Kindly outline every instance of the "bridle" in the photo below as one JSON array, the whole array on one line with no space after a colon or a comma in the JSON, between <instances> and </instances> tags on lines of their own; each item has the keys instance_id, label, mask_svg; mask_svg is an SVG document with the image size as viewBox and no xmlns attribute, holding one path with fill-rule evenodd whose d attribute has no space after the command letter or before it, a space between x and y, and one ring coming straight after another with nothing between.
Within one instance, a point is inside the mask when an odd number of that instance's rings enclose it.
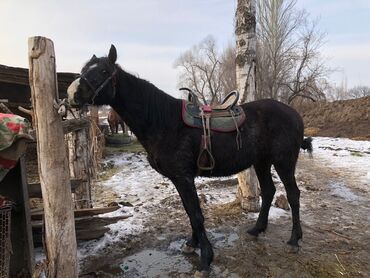
<instances>
[{"instance_id":1,"label":"bridle","mask_svg":"<svg viewBox=\"0 0 370 278\"><path fill-rule=\"evenodd\" d=\"M107 84L111 81L112 81L113 95L112 99L113 98L114 98L116 94L116 86L117 80L116 76L117 72L117 68L115 68L111 75L106 79L104 81L99 87L95 89L93 85L91 83L86 77L86 74L90 71L85 72L85 73L80 75L80 79L84 80L89 87L94 93L94 94L91 100L93 104L95 98Z\"/></svg>"}]
</instances>

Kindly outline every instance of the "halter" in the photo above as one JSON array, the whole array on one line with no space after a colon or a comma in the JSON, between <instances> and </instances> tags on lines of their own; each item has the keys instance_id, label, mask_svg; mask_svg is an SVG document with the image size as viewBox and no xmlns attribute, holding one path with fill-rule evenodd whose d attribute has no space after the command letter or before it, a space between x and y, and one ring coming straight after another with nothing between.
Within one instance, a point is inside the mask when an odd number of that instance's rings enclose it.
<instances>
[{"instance_id":1,"label":"halter","mask_svg":"<svg viewBox=\"0 0 370 278\"><path fill-rule=\"evenodd\" d=\"M85 76L86 75L88 71L81 75L80 78L81 79L85 81L89 87L94 93L93 97L92 97L91 101L94 102L95 97L99 94L102 89L112 80L113 94L113 98L115 97L116 93L116 79L117 69L115 68L111 75L97 88L95 89L93 85L90 82Z\"/></svg>"}]
</instances>

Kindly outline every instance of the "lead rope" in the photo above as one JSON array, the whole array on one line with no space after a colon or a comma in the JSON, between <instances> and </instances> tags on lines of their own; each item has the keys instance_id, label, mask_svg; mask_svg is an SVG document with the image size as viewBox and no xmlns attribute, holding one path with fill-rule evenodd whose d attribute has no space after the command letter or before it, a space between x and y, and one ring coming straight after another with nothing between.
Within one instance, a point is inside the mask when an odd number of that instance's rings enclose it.
<instances>
[{"instance_id":1,"label":"lead rope","mask_svg":"<svg viewBox=\"0 0 370 278\"><path fill-rule=\"evenodd\" d=\"M69 111L76 120L77 118L72 110L72 108L70 104L67 99L63 99L61 100L59 99L58 101L54 100L53 106L57 111L59 115L63 118L67 115L67 111Z\"/></svg>"}]
</instances>

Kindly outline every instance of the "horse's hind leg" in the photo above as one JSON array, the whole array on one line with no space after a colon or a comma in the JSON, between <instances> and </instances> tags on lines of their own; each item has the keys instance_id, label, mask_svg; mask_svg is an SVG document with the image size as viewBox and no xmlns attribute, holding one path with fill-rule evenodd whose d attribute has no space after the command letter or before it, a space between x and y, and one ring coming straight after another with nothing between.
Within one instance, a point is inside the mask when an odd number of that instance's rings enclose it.
<instances>
[{"instance_id":1,"label":"horse's hind leg","mask_svg":"<svg viewBox=\"0 0 370 278\"><path fill-rule=\"evenodd\" d=\"M124 122L120 122L121 127L123 135L124 133L125 135L125 126Z\"/></svg>"},{"instance_id":2,"label":"horse's hind leg","mask_svg":"<svg viewBox=\"0 0 370 278\"><path fill-rule=\"evenodd\" d=\"M268 222L268 216L272 201L276 190L271 176L271 163L262 163L254 165L257 176L260 184L261 190L262 202L262 206L255 226L247 231L250 235L257 236L262 232L266 230Z\"/></svg>"},{"instance_id":3,"label":"horse's hind leg","mask_svg":"<svg viewBox=\"0 0 370 278\"><path fill-rule=\"evenodd\" d=\"M110 130L112 135L113 133L114 135L114 126L112 122L110 121L108 121Z\"/></svg>"},{"instance_id":4,"label":"horse's hind leg","mask_svg":"<svg viewBox=\"0 0 370 278\"><path fill-rule=\"evenodd\" d=\"M194 183L194 179L189 177L180 177L172 180L175 186L178 191L182 201L185 209L189 217L192 229L192 237L191 241L195 246L199 243L201 251L201 271L208 271L211 263L213 259L213 252L212 247L207 237L206 232L204 226L204 218L200 206L199 201Z\"/></svg>"},{"instance_id":5,"label":"horse's hind leg","mask_svg":"<svg viewBox=\"0 0 370 278\"><path fill-rule=\"evenodd\" d=\"M297 186L295 178L295 163L287 163L281 162L283 163L278 163L274 164L276 170L279 176L285 187L287 194L287 198L292 211L292 218L293 224L291 236L290 240L287 243L293 247L296 252L299 246L298 242L302 237L302 231L300 223L300 191Z\"/></svg>"}]
</instances>

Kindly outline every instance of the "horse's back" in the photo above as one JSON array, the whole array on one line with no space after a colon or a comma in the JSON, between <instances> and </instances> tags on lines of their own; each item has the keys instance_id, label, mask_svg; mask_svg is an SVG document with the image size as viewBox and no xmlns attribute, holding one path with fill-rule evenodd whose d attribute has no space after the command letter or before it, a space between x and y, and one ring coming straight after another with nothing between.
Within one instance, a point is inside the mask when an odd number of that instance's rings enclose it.
<instances>
[{"instance_id":1,"label":"horse's back","mask_svg":"<svg viewBox=\"0 0 370 278\"><path fill-rule=\"evenodd\" d=\"M302 118L295 109L285 104L275 100L269 99L264 99L247 103L242 106L246 112L247 125L258 127L257 133L259 145L264 147L266 149L274 156L278 156L288 152L294 155L297 155L303 141L304 126Z\"/></svg>"},{"instance_id":2,"label":"horse's back","mask_svg":"<svg viewBox=\"0 0 370 278\"><path fill-rule=\"evenodd\" d=\"M287 127L292 128L298 132L303 134L303 121L301 117L297 111L293 108L281 102L271 99L263 99L243 104L242 106L246 114L248 120L248 115L252 120L262 122L268 125L269 128L277 129L281 129L287 126Z\"/></svg>"}]
</instances>

